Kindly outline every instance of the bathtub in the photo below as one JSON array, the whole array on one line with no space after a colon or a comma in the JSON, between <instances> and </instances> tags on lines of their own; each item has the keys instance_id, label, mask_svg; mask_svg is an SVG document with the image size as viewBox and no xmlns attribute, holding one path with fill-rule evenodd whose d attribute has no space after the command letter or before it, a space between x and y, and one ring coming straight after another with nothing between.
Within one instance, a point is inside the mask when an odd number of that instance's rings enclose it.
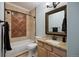
<instances>
[{"instance_id":1,"label":"bathtub","mask_svg":"<svg viewBox=\"0 0 79 59\"><path fill-rule=\"evenodd\" d=\"M27 45L32 44L30 43L34 43L35 42L29 39L27 40L26 40L15 42L11 43L12 50L10 51L6 51L6 57L13 57L17 56L17 54L23 51L29 50L28 49Z\"/></svg>"}]
</instances>

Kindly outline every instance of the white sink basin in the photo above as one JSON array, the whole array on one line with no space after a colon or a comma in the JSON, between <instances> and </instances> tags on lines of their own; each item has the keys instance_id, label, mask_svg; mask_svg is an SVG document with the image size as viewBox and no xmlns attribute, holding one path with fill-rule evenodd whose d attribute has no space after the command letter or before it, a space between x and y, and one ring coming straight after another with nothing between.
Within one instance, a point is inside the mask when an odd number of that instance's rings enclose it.
<instances>
[{"instance_id":1,"label":"white sink basin","mask_svg":"<svg viewBox=\"0 0 79 59\"><path fill-rule=\"evenodd\" d=\"M54 45L59 45L60 43L60 42L53 40L45 40L45 41Z\"/></svg>"}]
</instances>

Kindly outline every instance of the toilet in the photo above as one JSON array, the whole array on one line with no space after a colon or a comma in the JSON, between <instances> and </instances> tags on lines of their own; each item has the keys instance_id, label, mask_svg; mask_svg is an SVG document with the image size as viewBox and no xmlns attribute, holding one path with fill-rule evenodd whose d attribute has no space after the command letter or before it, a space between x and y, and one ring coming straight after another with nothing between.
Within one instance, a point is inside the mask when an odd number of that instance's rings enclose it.
<instances>
[{"instance_id":1,"label":"toilet","mask_svg":"<svg viewBox=\"0 0 79 59\"><path fill-rule=\"evenodd\" d=\"M33 57L37 55L35 55L37 44L35 43L31 43L27 45L27 47L29 54L28 52L28 57Z\"/></svg>"}]
</instances>

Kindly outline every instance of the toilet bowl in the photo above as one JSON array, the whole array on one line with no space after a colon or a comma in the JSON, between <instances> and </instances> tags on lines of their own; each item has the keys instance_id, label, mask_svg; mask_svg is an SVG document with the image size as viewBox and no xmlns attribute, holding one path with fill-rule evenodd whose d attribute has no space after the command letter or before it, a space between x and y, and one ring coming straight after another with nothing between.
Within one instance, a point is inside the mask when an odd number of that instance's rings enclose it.
<instances>
[{"instance_id":1,"label":"toilet bowl","mask_svg":"<svg viewBox=\"0 0 79 59\"><path fill-rule=\"evenodd\" d=\"M37 44L35 43L31 43L27 45L28 48L26 49L30 50L34 50L32 49L36 48Z\"/></svg>"},{"instance_id":2,"label":"toilet bowl","mask_svg":"<svg viewBox=\"0 0 79 59\"><path fill-rule=\"evenodd\" d=\"M28 57L34 57L35 55L37 44L35 43L31 43L27 45L27 48L29 52L28 55Z\"/></svg>"}]
</instances>

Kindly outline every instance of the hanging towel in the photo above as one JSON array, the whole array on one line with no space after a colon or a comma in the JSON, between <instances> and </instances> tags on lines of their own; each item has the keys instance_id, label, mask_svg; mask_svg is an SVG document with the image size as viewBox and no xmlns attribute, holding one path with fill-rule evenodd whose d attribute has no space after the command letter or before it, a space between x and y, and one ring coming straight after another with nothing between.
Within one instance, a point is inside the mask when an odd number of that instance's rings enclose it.
<instances>
[{"instance_id":1,"label":"hanging towel","mask_svg":"<svg viewBox=\"0 0 79 59\"><path fill-rule=\"evenodd\" d=\"M9 34L9 26L8 22L5 22L4 25L4 49L7 50L12 50L10 43Z\"/></svg>"},{"instance_id":2,"label":"hanging towel","mask_svg":"<svg viewBox=\"0 0 79 59\"><path fill-rule=\"evenodd\" d=\"M62 31L67 32L67 23L66 16L63 21L62 27Z\"/></svg>"},{"instance_id":3,"label":"hanging towel","mask_svg":"<svg viewBox=\"0 0 79 59\"><path fill-rule=\"evenodd\" d=\"M64 12L64 17L62 25L62 32L63 30L66 34L67 32L67 14L66 16L67 11L65 9Z\"/></svg>"}]
</instances>

